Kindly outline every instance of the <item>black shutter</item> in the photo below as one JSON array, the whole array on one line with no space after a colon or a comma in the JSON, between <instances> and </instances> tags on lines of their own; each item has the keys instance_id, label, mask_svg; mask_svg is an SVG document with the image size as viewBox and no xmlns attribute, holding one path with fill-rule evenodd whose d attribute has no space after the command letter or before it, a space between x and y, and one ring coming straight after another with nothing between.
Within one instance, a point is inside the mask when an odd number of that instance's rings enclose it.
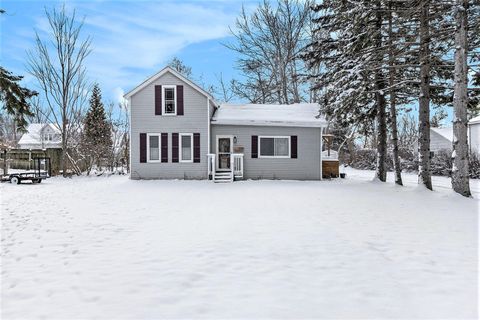
<instances>
[{"instance_id":1,"label":"black shutter","mask_svg":"<svg viewBox=\"0 0 480 320\"><path fill-rule=\"evenodd\" d=\"M177 133L172 133L172 162L179 162L179 134Z\"/></svg>"},{"instance_id":2,"label":"black shutter","mask_svg":"<svg viewBox=\"0 0 480 320\"><path fill-rule=\"evenodd\" d=\"M147 161L147 137L146 133L140 133L140 163L146 163Z\"/></svg>"},{"instance_id":3,"label":"black shutter","mask_svg":"<svg viewBox=\"0 0 480 320\"><path fill-rule=\"evenodd\" d=\"M177 115L184 115L184 98L183 89L183 85L177 85L177 91L176 89L177 98L176 96L177 102Z\"/></svg>"},{"instance_id":4,"label":"black shutter","mask_svg":"<svg viewBox=\"0 0 480 320\"><path fill-rule=\"evenodd\" d=\"M198 163L200 162L200 133L194 133L193 136L193 153L194 155L193 162Z\"/></svg>"},{"instance_id":5,"label":"black shutter","mask_svg":"<svg viewBox=\"0 0 480 320\"><path fill-rule=\"evenodd\" d=\"M255 135L251 137L251 158L258 158L258 136Z\"/></svg>"},{"instance_id":6,"label":"black shutter","mask_svg":"<svg viewBox=\"0 0 480 320\"><path fill-rule=\"evenodd\" d=\"M155 85L155 115L162 115L162 86L160 85Z\"/></svg>"},{"instance_id":7,"label":"black shutter","mask_svg":"<svg viewBox=\"0 0 480 320\"><path fill-rule=\"evenodd\" d=\"M291 136L291 158L297 158L298 153L297 152L297 136Z\"/></svg>"},{"instance_id":8,"label":"black shutter","mask_svg":"<svg viewBox=\"0 0 480 320\"><path fill-rule=\"evenodd\" d=\"M168 162L168 133L161 133L161 162L166 163Z\"/></svg>"}]
</instances>

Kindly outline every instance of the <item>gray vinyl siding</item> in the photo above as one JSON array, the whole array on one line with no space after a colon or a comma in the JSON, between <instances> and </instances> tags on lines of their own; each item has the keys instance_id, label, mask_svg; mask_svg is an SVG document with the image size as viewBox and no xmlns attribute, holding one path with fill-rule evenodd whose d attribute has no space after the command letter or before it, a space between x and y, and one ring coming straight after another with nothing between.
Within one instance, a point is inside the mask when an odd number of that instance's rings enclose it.
<instances>
[{"instance_id":1,"label":"gray vinyl siding","mask_svg":"<svg viewBox=\"0 0 480 320\"><path fill-rule=\"evenodd\" d=\"M430 150L434 152L437 152L441 150L452 150L452 142L443 136L432 130L430 130Z\"/></svg>"},{"instance_id":2,"label":"gray vinyl siding","mask_svg":"<svg viewBox=\"0 0 480 320\"><path fill-rule=\"evenodd\" d=\"M281 179L304 180L320 180L320 149L321 141L320 128L283 127L253 126L217 125L215 124L211 126L211 149L212 153L216 153L216 135L231 135L235 136L237 141L234 146L244 146L244 179ZM298 138L297 151L298 149L298 158L294 159L288 158L251 158L251 139L252 135L263 136L289 136L296 135Z\"/></svg>"},{"instance_id":3,"label":"gray vinyl siding","mask_svg":"<svg viewBox=\"0 0 480 320\"><path fill-rule=\"evenodd\" d=\"M167 72L155 81L131 97L131 179L207 179L207 161L206 157L208 142L208 122L207 97L202 94L169 72ZM155 115L154 90L155 85L184 85L184 116L169 116ZM168 163L140 163L140 150L139 146L140 138L140 133L168 133ZM200 163L172 163L172 133L200 133L200 152L201 154Z\"/></svg>"}]
</instances>

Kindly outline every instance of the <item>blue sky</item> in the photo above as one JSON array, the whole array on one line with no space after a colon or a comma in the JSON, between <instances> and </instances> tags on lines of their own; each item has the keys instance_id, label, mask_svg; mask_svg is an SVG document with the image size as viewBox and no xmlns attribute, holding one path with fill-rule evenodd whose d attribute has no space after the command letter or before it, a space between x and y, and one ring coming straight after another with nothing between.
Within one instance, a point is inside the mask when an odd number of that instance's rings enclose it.
<instances>
[{"instance_id":1,"label":"blue sky","mask_svg":"<svg viewBox=\"0 0 480 320\"><path fill-rule=\"evenodd\" d=\"M221 43L233 41L228 28L232 26L242 7L242 3L248 8L256 7L258 1L252 1L131 1L120 0L114 1L78 0L65 2L68 12L75 10L79 19L85 17L83 36L92 36L92 52L86 62L90 80L98 82L102 89L105 100L116 101L126 92L163 67L173 56L177 56L193 69L194 77L203 79L206 84L214 84L220 72L226 80L238 76L235 67L235 54ZM64 1L35 1L3 0L0 6L8 12L0 17L1 25L1 65L16 74L25 76L24 85L35 88L35 80L27 74L26 62L26 50L34 48L35 29L43 39L48 39L48 24L45 14L45 8L60 7Z\"/></svg>"}]
</instances>

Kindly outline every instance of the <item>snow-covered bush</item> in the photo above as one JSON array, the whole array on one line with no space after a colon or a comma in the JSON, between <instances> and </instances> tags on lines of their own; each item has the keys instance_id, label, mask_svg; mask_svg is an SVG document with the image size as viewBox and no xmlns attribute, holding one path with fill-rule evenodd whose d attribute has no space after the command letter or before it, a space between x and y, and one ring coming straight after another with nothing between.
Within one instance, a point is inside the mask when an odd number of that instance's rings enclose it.
<instances>
[{"instance_id":1,"label":"snow-covered bush","mask_svg":"<svg viewBox=\"0 0 480 320\"><path fill-rule=\"evenodd\" d=\"M442 150L435 152L434 155L431 160L431 171L432 175L449 176L451 175L452 161L451 156L451 152L447 150Z\"/></svg>"},{"instance_id":2,"label":"snow-covered bush","mask_svg":"<svg viewBox=\"0 0 480 320\"><path fill-rule=\"evenodd\" d=\"M448 150L442 150L435 152L431 160L431 169L432 175L445 176L450 176L452 165L451 152ZM376 150L369 148L356 149L355 155L352 159L350 166L356 169L369 170L375 170L376 164ZM414 172L418 170L418 156L416 152L410 149L400 149L399 152L401 160L402 172ZM478 154L472 153L470 156L470 178L480 178L480 158ZM387 170L393 171L392 151L389 151L387 162ZM341 158L341 163L344 163Z\"/></svg>"},{"instance_id":3,"label":"snow-covered bush","mask_svg":"<svg viewBox=\"0 0 480 320\"><path fill-rule=\"evenodd\" d=\"M469 164L470 174L470 178L480 179L480 158L478 153L471 153L469 157L470 165Z\"/></svg>"}]
</instances>

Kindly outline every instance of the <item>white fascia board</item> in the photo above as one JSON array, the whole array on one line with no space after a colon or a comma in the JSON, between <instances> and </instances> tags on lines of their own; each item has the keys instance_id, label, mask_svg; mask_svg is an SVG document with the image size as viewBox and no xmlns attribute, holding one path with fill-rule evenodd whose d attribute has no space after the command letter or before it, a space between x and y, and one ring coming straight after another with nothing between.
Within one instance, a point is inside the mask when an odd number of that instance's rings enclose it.
<instances>
[{"instance_id":1,"label":"white fascia board","mask_svg":"<svg viewBox=\"0 0 480 320\"><path fill-rule=\"evenodd\" d=\"M242 126L240 125L247 126L265 126L288 127L308 127L317 128L326 127L328 123L321 121L317 122L301 121L289 122L291 121L258 121L238 120L230 119L232 120L225 119L220 120L222 121L212 120L210 124L219 125L237 125Z\"/></svg>"}]
</instances>

